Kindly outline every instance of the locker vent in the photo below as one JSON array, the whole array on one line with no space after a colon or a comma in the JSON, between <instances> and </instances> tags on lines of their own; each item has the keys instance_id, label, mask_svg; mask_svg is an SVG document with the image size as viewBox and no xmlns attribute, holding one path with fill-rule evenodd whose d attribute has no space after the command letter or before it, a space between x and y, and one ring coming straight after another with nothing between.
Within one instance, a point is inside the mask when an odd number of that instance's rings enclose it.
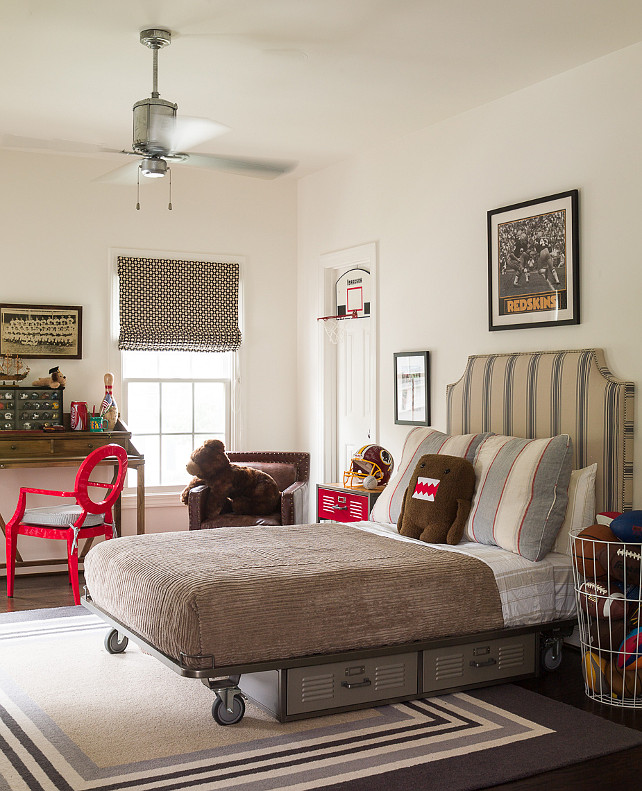
<instances>
[{"instance_id":1,"label":"locker vent","mask_svg":"<svg viewBox=\"0 0 642 791\"><path fill-rule=\"evenodd\" d=\"M443 656L437 656L435 659L435 679L438 680L450 678L459 678L463 676L464 670L464 658L463 653Z\"/></svg>"},{"instance_id":2,"label":"locker vent","mask_svg":"<svg viewBox=\"0 0 642 791\"><path fill-rule=\"evenodd\" d=\"M351 516L360 519L365 519L363 503L355 500L351 500L349 504L349 512Z\"/></svg>"},{"instance_id":3,"label":"locker vent","mask_svg":"<svg viewBox=\"0 0 642 791\"><path fill-rule=\"evenodd\" d=\"M301 701L306 702L316 700L329 700L334 698L334 673L328 673L311 676L306 676L301 679Z\"/></svg>"},{"instance_id":4,"label":"locker vent","mask_svg":"<svg viewBox=\"0 0 642 791\"><path fill-rule=\"evenodd\" d=\"M500 669L521 666L524 664L524 647L522 643L499 647L498 658L498 664Z\"/></svg>"},{"instance_id":5,"label":"locker vent","mask_svg":"<svg viewBox=\"0 0 642 791\"><path fill-rule=\"evenodd\" d=\"M378 690L394 687L403 686L405 682L405 663L398 663L375 667L375 689Z\"/></svg>"}]
</instances>

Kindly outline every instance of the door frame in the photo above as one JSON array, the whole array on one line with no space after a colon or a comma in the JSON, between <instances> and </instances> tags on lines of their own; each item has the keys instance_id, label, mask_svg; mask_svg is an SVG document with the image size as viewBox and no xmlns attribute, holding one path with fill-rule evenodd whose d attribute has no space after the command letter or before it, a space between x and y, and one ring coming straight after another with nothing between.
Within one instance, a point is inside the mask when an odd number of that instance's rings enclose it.
<instances>
[{"instance_id":1,"label":"door frame","mask_svg":"<svg viewBox=\"0 0 642 791\"><path fill-rule=\"evenodd\" d=\"M372 242L341 250L322 254L320 258L318 300L318 316L333 315L335 310L335 284L339 276L349 269L359 266L370 271L370 327L371 333L370 354L371 380L372 428L371 441L376 443L379 433L379 420L377 395L379 376L377 362L378 358L377 263L377 243ZM337 460L337 346L329 341L320 321L318 329L318 345L320 365L319 436L320 457L319 462L323 482L336 482L340 473Z\"/></svg>"}]
</instances>

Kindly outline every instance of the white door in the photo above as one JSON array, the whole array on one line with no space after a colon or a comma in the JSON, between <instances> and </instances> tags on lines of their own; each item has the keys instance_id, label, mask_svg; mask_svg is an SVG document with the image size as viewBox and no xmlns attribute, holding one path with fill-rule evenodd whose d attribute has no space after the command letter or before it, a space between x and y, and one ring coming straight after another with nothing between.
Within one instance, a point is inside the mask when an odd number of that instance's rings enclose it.
<instances>
[{"instance_id":1,"label":"white door","mask_svg":"<svg viewBox=\"0 0 642 791\"><path fill-rule=\"evenodd\" d=\"M370 317L340 320L342 336L336 344L331 342L323 330L319 329L321 370L320 383L322 396L320 404L321 458L322 481L328 483L342 483L342 476L354 451L377 439L377 402L376 383L377 379L376 340L377 327L376 312L376 243L369 243L352 248L325 254L321 258L319 316L336 315L337 303L336 285L339 278L353 268L360 267L370 272Z\"/></svg>"},{"instance_id":2,"label":"white door","mask_svg":"<svg viewBox=\"0 0 642 791\"><path fill-rule=\"evenodd\" d=\"M349 469L349 462L354 452L371 441L374 434L374 421L371 380L371 343L370 318L345 319L341 322L343 333L337 344L337 422L336 431L337 467L340 477L344 470Z\"/></svg>"}]
</instances>

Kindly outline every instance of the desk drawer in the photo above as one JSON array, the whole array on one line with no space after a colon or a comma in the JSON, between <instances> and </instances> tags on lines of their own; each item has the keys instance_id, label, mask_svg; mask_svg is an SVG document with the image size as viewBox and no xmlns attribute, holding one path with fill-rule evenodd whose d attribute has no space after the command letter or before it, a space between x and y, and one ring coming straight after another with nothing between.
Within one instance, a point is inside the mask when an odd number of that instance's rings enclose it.
<instances>
[{"instance_id":1,"label":"desk drawer","mask_svg":"<svg viewBox=\"0 0 642 791\"><path fill-rule=\"evenodd\" d=\"M78 438L68 439L59 439L53 438L55 453L64 456L84 456L96 448L112 443L121 445L122 444L107 434L99 432L92 433L88 432L83 432Z\"/></svg>"},{"instance_id":2,"label":"desk drawer","mask_svg":"<svg viewBox=\"0 0 642 791\"><path fill-rule=\"evenodd\" d=\"M7 459L28 457L47 456L51 455L52 451L52 444L50 439L32 439L26 440L21 438L19 439L12 439L0 440L0 458Z\"/></svg>"}]
</instances>

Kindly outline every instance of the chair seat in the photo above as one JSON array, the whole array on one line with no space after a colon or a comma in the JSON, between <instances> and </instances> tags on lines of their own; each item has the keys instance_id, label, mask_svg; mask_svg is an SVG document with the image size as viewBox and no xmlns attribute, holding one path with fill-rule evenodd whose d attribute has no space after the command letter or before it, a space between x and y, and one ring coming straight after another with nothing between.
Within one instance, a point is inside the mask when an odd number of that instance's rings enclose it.
<instances>
[{"instance_id":1,"label":"chair seat","mask_svg":"<svg viewBox=\"0 0 642 791\"><path fill-rule=\"evenodd\" d=\"M228 513L222 514L216 517L212 520L207 520L201 523L200 529L208 529L218 527L274 525L281 525L281 516L280 512L276 512L268 515L251 515Z\"/></svg>"},{"instance_id":2,"label":"chair seat","mask_svg":"<svg viewBox=\"0 0 642 791\"><path fill-rule=\"evenodd\" d=\"M33 508L25 510L22 520L23 524L64 528L72 526L82 512L82 508L77 505L69 505L53 507ZM104 514L89 514L88 512L83 522L82 527L91 527L100 525L104 523Z\"/></svg>"}]
</instances>

